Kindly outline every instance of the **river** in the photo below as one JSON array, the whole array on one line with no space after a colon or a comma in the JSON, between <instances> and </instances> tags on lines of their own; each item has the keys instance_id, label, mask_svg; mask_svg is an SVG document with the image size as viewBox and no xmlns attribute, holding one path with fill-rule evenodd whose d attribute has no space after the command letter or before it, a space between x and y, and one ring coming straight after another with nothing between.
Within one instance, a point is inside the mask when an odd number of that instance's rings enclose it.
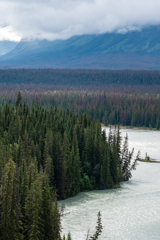
<instances>
[{"instance_id":1,"label":"river","mask_svg":"<svg viewBox=\"0 0 160 240\"><path fill-rule=\"evenodd\" d=\"M100 211L102 215L102 221L103 229L99 240L160 240L160 163L147 163L139 162L137 170L133 172L132 178L127 182L121 183L121 188L101 191L93 191L81 193L76 196L63 201L59 201L59 205L65 204L65 212L69 213L62 217L63 234L67 234L70 230L73 240L86 240L87 231L89 228L90 234L94 233L96 224L98 211ZM139 150L141 150L141 157L145 157L145 152L147 152L150 157L155 159L160 160L160 132L156 131L138 130L130 130L121 129L122 137L128 134L129 140L129 149L135 148L135 153Z\"/></svg>"}]
</instances>

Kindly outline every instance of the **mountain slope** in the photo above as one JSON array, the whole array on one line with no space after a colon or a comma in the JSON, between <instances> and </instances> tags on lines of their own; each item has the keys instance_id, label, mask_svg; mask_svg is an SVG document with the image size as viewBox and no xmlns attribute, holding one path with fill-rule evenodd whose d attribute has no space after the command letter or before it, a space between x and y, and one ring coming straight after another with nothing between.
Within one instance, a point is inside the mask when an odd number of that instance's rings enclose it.
<instances>
[{"instance_id":1,"label":"mountain slope","mask_svg":"<svg viewBox=\"0 0 160 240\"><path fill-rule=\"evenodd\" d=\"M119 33L109 33L97 35L90 35L74 36L66 40L46 41L48 40L37 40L28 42L22 41L10 52L0 58L0 68L17 68L21 67L28 68L49 68L82 68L125 69L160 69L160 26L156 27L150 27L146 28L141 31L134 31L123 34Z\"/></svg>"},{"instance_id":2,"label":"mountain slope","mask_svg":"<svg viewBox=\"0 0 160 240\"><path fill-rule=\"evenodd\" d=\"M7 41L0 41L0 56L4 55L9 52L13 50L18 43L17 42Z\"/></svg>"}]
</instances>

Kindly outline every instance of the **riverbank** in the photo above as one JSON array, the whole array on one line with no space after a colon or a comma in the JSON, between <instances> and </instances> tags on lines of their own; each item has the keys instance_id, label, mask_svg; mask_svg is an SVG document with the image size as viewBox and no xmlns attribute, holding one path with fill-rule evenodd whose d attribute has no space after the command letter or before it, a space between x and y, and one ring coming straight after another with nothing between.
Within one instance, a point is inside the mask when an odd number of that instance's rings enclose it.
<instances>
[{"instance_id":1,"label":"riverbank","mask_svg":"<svg viewBox=\"0 0 160 240\"><path fill-rule=\"evenodd\" d=\"M127 126L119 125L120 127L120 129L124 129L139 130L143 130L156 131L160 131L160 130L155 129L157 128L143 127L139 127ZM102 123L101 122L101 126L105 128L110 128L108 127L115 128L115 125L110 125L106 126Z\"/></svg>"},{"instance_id":2,"label":"riverbank","mask_svg":"<svg viewBox=\"0 0 160 240\"><path fill-rule=\"evenodd\" d=\"M160 163L160 161L152 160L153 159L147 160L149 159L138 159L138 161L142 162L155 163Z\"/></svg>"}]
</instances>

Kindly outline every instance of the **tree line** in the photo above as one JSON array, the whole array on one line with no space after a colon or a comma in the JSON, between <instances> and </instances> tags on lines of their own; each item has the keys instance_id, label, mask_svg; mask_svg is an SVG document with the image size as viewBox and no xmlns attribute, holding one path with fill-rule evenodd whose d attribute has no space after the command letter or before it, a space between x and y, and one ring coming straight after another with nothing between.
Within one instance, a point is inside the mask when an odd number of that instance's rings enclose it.
<instances>
[{"instance_id":1,"label":"tree line","mask_svg":"<svg viewBox=\"0 0 160 240\"><path fill-rule=\"evenodd\" d=\"M64 199L68 197L73 196L81 191L95 189L103 189L117 187L120 181L128 180L131 176L131 171L136 168L136 160L131 162L133 152L128 152L128 140L127 135L122 147L122 144L119 127L114 132L111 130L107 139L105 132L101 130L101 123L95 118L92 120L86 113L79 115L73 112L66 111L51 107L47 109L39 105L38 101L30 107L26 103L22 103L21 93L19 91L15 105L6 102L0 110L0 239L62 239L61 234L61 229L60 212L57 206L57 199ZM90 239L96 239L97 233ZM66 239L71 239L70 233Z\"/></svg>"},{"instance_id":2,"label":"tree line","mask_svg":"<svg viewBox=\"0 0 160 240\"><path fill-rule=\"evenodd\" d=\"M117 85L155 85L160 84L160 71L142 70L102 70L66 69L6 69L4 70L0 70L0 83L11 84L43 84L52 84L58 86L96 86L94 87L101 86L106 86L112 84Z\"/></svg>"},{"instance_id":3,"label":"tree line","mask_svg":"<svg viewBox=\"0 0 160 240\"><path fill-rule=\"evenodd\" d=\"M36 99L38 99L40 105L46 108L55 107L55 105L59 109L74 111L80 115L84 113L88 113L92 120L95 116L99 121L107 126L108 125L112 125L119 124L124 126L147 127L153 128L160 129L160 88L157 86L148 87L150 86L140 87L112 87L95 89L93 88L89 89L77 88L58 88L52 85L38 85L40 86L32 85L2 85L0 88L0 103L3 107L6 101L15 104L16 100L16 96L15 92L20 89L23 95L23 100L30 106L36 103Z\"/></svg>"}]
</instances>

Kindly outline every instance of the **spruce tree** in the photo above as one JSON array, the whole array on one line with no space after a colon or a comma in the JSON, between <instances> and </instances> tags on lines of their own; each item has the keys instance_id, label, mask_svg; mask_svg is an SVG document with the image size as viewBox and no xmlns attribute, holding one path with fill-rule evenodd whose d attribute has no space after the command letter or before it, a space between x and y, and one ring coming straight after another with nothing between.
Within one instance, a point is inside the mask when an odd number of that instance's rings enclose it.
<instances>
[{"instance_id":1,"label":"spruce tree","mask_svg":"<svg viewBox=\"0 0 160 240\"><path fill-rule=\"evenodd\" d=\"M101 214L99 211L97 215L98 216L97 221L96 232L92 235L94 236L91 236L89 240L97 240L98 238L101 234L103 227L102 228L101 218Z\"/></svg>"},{"instance_id":2,"label":"spruce tree","mask_svg":"<svg viewBox=\"0 0 160 240\"><path fill-rule=\"evenodd\" d=\"M22 100L22 96L20 90L17 95L16 103L15 104L17 108L18 106L21 102Z\"/></svg>"},{"instance_id":3,"label":"spruce tree","mask_svg":"<svg viewBox=\"0 0 160 240\"><path fill-rule=\"evenodd\" d=\"M53 238L52 222L52 217L51 212L53 202L51 200L51 196L49 187L48 178L46 174L43 174L42 181L42 198L41 207L42 209L40 217L42 220L41 230L43 235L43 236L42 240L52 240Z\"/></svg>"},{"instance_id":4,"label":"spruce tree","mask_svg":"<svg viewBox=\"0 0 160 240\"><path fill-rule=\"evenodd\" d=\"M22 230L21 225L21 219L20 221L21 215L20 213L19 202L16 200L20 197L16 196L20 193L17 192L16 179L16 166L14 162L10 159L4 168L2 180L2 197L1 195L2 201L1 220L1 224L0 226L2 235L0 239L5 240L15 239L15 240L19 239L23 239L23 235L19 232Z\"/></svg>"},{"instance_id":5,"label":"spruce tree","mask_svg":"<svg viewBox=\"0 0 160 240\"><path fill-rule=\"evenodd\" d=\"M42 201L42 197L41 180L37 173L34 181L31 185L31 188L26 199L25 208L25 217L26 221L25 226L26 226L25 233L29 239L34 240L38 240L43 239L43 235L42 228L43 225L42 220L40 217L42 212L42 204L41 206Z\"/></svg>"},{"instance_id":6,"label":"spruce tree","mask_svg":"<svg viewBox=\"0 0 160 240\"><path fill-rule=\"evenodd\" d=\"M78 143L77 138L75 130L73 134L72 153L72 177L73 181L72 190L72 194L77 194L80 190L80 177L81 179L80 172L80 159L79 154Z\"/></svg>"}]
</instances>

